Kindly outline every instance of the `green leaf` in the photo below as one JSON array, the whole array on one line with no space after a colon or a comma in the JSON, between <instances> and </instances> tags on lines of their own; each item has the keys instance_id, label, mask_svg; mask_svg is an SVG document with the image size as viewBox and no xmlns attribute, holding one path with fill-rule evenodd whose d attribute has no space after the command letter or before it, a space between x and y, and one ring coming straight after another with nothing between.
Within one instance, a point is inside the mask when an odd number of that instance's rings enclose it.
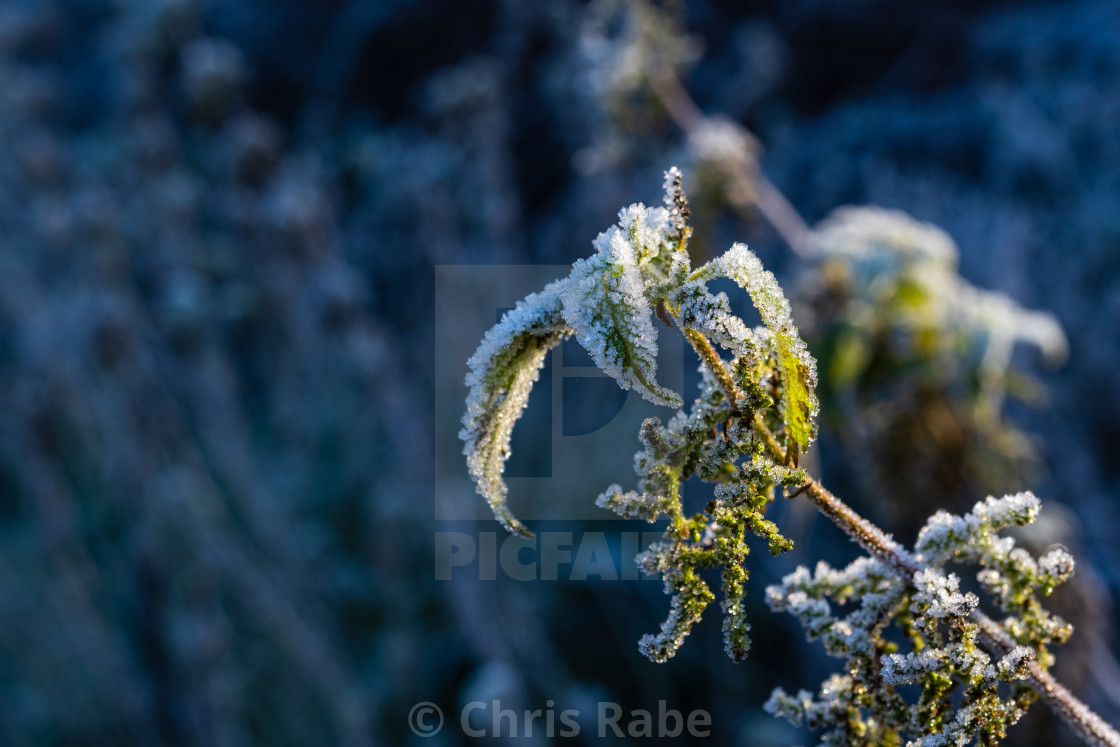
<instances>
[{"instance_id":1,"label":"green leaf","mask_svg":"<svg viewBox=\"0 0 1120 747\"><path fill-rule=\"evenodd\" d=\"M626 232L615 225L596 240L597 254L576 262L562 292L563 318L573 328L578 341L587 350L598 367L617 381L623 389L633 388L655 404L679 408L684 402L678 394L656 383L657 332L653 324L652 307L638 263L638 255Z\"/></svg>"},{"instance_id":2,"label":"green leaf","mask_svg":"<svg viewBox=\"0 0 1120 747\"><path fill-rule=\"evenodd\" d=\"M819 407L815 392L817 381L816 365L793 323L789 304L773 274L764 269L759 259L744 244L736 243L728 252L699 269L692 277L702 279L718 275L731 279L748 292L764 323L774 337L778 347L778 362L782 377L782 399L780 407L788 436L803 448L807 447L816 435L815 419Z\"/></svg>"},{"instance_id":3,"label":"green leaf","mask_svg":"<svg viewBox=\"0 0 1120 747\"><path fill-rule=\"evenodd\" d=\"M469 373L466 378L469 393L460 438L465 442L464 453L478 493L485 498L499 521L511 532L527 537L534 535L511 514L506 502L508 488L501 476L510 453L510 438L514 424L523 411L548 351L573 333L562 318L560 294L567 281L561 280L551 284L539 293L530 295L502 317L501 321L489 330L468 362Z\"/></svg>"}]
</instances>

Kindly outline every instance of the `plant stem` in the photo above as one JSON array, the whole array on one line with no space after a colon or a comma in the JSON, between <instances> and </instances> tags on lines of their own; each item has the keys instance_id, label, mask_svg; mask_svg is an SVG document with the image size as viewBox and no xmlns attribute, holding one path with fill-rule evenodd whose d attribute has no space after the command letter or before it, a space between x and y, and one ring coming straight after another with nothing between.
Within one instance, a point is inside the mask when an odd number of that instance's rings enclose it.
<instances>
[{"instance_id":1,"label":"plant stem","mask_svg":"<svg viewBox=\"0 0 1120 747\"><path fill-rule=\"evenodd\" d=\"M736 174L732 176L750 181L752 199L748 201L733 199L733 206L740 211L757 210L780 236L797 256L804 259L813 256L812 230L793 206L776 186L766 178L760 169L750 169L750 174ZM674 73L666 71L654 78L653 88L671 118L689 140L696 140L707 118L695 103Z\"/></svg>"},{"instance_id":2,"label":"plant stem","mask_svg":"<svg viewBox=\"0 0 1120 747\"><path fill-rule=\"evenodd\" d=\"M684 335L689 342L716 379L732 406L741 395L720 357L705 335L694 329L686 327L682 327Z\"/></svg>"}]
</instances>

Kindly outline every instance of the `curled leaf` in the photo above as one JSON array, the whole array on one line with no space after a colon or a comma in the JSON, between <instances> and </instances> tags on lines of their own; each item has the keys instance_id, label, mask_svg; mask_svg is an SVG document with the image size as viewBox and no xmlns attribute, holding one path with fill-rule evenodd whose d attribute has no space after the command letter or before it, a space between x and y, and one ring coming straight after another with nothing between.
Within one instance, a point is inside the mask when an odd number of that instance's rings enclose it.
<instances>
[{"instance_id":1,"label":"curled leaf","mask_svg":"<svg viewBox=\"0 0 1120 747\"><path fill-rule=\"evenodd\" d=\"M734 356L756 359L761 355L759 340L753 331L738 317L732 313L727 296L723 293L713 294L709 292L703 279L694 277L686 280L670 292L670 301L677 310L682 324L698 331L731 352Z\"/></svg>"},{"instance_id":2,"label":"curled leaf","mask_svg":"<svg viewBox=\"0 0 1120 747\"><path fill-rule=\"evenodd\" d=\"M502 478L505 463L509 456L512 428L526 406L532 385L537 380L547 352L573 333L561 316L560 294L567 280L553 282L540 292L529 296L504 315L499 323L489 330L468 362L469 372L465 380L469 390L460 438L465 442L464 450L470 475L474 479L478 493L485 498L499 521L510 531L530 538L533 534L512 515L506 503L508 488Z\"/></svg>"}]
</instances>

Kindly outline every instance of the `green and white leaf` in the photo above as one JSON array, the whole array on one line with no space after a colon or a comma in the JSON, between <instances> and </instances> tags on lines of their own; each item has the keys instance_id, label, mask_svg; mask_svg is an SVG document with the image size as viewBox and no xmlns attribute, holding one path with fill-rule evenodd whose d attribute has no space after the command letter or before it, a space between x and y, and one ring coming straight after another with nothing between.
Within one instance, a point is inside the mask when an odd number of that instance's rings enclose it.
<instances>
[{"instance_id":1,"label":"green and white leaf","mask_svg":"<svg viewBox=\"0 0 1120 747\"><path fill-rule=\"evenodd\" d=\"M464 451L470 475L474 479L478 493L485 498L499 521L510 531L526 537L534 536L511 513L506 502L508 488L501 476L509 455L512 428L526 406L532 385L536 382L548 351L572 334L561 314L561 293L568 281L562 280L552 283L543 290L524 299L502 317L501 321L487 332L476 351L469 360L466 381L469 391L460 437L465 443Z\"/></svg>"},{"instance_id":2,"label":"green and white leaf","mask_svg":"<svg viewBox=\"0 0 1120 747\"><path fill-rule=\"evenodd\" d=\"M731 279L748 292L765 325L773 335L777 344L779 368L783 379L781 409L788 436L803 448L808 446L816 434L815 420L819 407L815 392L817 381L816 365L793 323L789 304L773 274L764 269L758 257L743 244L737 242L728 252L698 270L693 277L703 279L718 275Z\"/></svg>"},{"instance_id":3,"label":"green and white leaf","mask_svg":"<svg viewBox=\"0 0 1120 747\"><path fill-rule=\"evenodd\" d=\"M574 331L578 341L587 350L598 367L617 381L623 389L635 389L651 402L677 408L684 403L678 394L657 384L656 379L657 333L653 323L652 307L639 266L639 255L627 232L616 225L596 239L597 255L576 261L561 293L564 319ZM641 206L634 206L622 212L625 219L627 213Z\"/></svg>"}]
</instances>

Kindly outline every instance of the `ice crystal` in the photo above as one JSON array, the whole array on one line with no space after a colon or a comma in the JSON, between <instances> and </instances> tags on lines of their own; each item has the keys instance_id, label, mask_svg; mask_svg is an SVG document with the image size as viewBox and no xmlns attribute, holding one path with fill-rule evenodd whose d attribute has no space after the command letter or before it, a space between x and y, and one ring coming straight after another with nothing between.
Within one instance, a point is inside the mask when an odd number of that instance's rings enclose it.
<instances>
[{"instance_id":1,"label":"ice crystal","mask_svg":"<svg viewBox=\"0 0 1120 747\"><path fill-rule=\"evenodd\" d=\"M781 585L768 587L766 601L772 610L788 612L796 616L810 639L821 638L827 651L834 655L871 655L874 637L871 633L901 598L902 586L881 563L862 557L840 571L820 561L812 574L802 566L784 579ZM842 619L834 617L830 599L839 605L858 598L860 605Z\"/></svg>"},{"instance_id":2,"label":"ice crystal","mask_svg":"<svg viewBox=\"0 0 1120 747\"><path fill-rule=\"evenodd\" d=\"M669 499L664 496L651 496L633 491L623 492L620 486L616 484L610 486L596 501L597 506L611 510L625 518L640 518L651 523L655 521L662 515L670 513L671 507Z\"/></svg>"},{"instance_id":3,"label":"ice crystal","mask_svg":"<svg viewBox=\"0 0 1120 747\"><path fill-rule=\"evenodd\" d=\"M971 592L964 594L958 593L959 579L955 574L950 573L946 575L935 569L930 568L920 571L914 578L915 591L911 610L936 620L951 618L965 618L976 606L980 600Z\"/></svg>"},{"instance_id":4,"label":"ice crystal","mask_svg":"<svg viewBox=\"0 0 1120 747\"><path fill-rule=\"evenodd\" d=\"M1038 568L1048 579L1052 585L1063 583L1073 576L1075 568L1075 562L1073 558L1064 548L1057 547L1050 550L1038 560Z\"/></svg>"},{"instance_id":5,"label":"ice crystal","mask_svg":"<svg viewBox=\"0 0 1120 747\"><path fill-rule=\"evenodd\" d=\"M979 539L991 537L993 531L1012 525L1022 526L1033 522L1040 509L1040 501L1029 491L999 498L989 497L974 507L973 511L963 516L955 516L939 510L919 533L916 549L930 562L939 563L954 555L963 556L974 555L978 550L975 544Z\"/></svg>"},{"instance_id":6,"label":"ice crystal","mask_svg":"<svg viewBox=\"0 0 1120 747\"><path fill-rule=\"evenodd\" d=\"M694 278L683 283L670 294L670 301L677 307L681 323L701 332L737 357L757 358L760 353L761 345L756 334L738 317L732 313L726 293L711 294L701 278Z\"/></svg>"},{"instance_id":7,"label":"ice crystal","mask_svg":"<svg viewBox=\"0 0 1120 747\"><path fill-rule=\"evenodd\" d=\"M928 674L936 671L942 667L947 657L944 651L936 649L925 649L919 652L903 655L891 654L884 657L881 673L884 682L891 685L897 685L920 681Z\"/></svg>"}]
</instances>

